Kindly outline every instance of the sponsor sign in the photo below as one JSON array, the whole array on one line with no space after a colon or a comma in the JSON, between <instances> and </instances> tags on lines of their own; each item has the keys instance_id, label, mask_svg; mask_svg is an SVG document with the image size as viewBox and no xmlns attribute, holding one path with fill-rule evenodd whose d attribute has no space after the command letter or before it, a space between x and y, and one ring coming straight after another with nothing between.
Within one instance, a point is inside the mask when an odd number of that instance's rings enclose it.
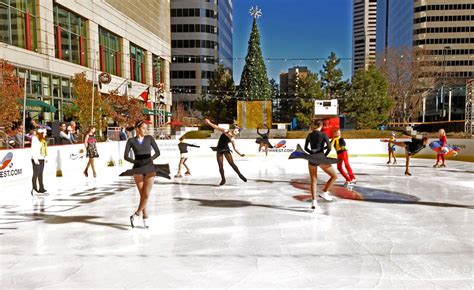
<instances>
[{"instance_id":1,"label":"sponsor sign","mask_svg":"<svg viewBox=\"0 0 474 290\"><path fill-rule=\"evenodd\" d=\"M0 166L0 178L5 178L20 175L22 174L22 168L15 168L13 161L14 154L12 152L8 152L2 159Z\"/></svg>"}]
</instances>

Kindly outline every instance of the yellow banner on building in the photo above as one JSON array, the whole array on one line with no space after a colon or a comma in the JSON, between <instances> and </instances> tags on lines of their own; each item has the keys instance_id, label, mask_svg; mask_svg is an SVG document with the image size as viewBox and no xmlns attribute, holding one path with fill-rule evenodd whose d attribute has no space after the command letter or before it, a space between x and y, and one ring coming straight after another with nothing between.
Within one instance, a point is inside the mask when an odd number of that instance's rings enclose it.
<instances>
[{"instance_id":1,"label":"yellow banner on building","mask_svg":"<svg viewBox=\"0 0 474 290\"><path fill-rule=\"evenodd\" d=\"M237 101L237 117L238 125L243 128L250 129L262 128L264 124L271 128L272 122L272 101Z\"/></svg>"}]
</instances>

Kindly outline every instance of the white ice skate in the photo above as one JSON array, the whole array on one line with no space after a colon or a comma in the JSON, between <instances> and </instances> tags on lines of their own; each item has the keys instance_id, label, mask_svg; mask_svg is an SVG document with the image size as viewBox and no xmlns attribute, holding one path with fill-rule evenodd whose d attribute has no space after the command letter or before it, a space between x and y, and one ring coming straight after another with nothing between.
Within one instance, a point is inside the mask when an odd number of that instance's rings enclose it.
<instances>
[{"instance_id":1,"label":"white ice skate","mask_svg":"<svg viewBox=\"0 0 474 290\"><path fill-rule=\"evenodd\" d=\"M327 193L329 192L324 192L321 194L320 192L319 197L320 197L327 201L332 201L334 200L333 197L332 197Z\"/></svg>"}]
</instances>

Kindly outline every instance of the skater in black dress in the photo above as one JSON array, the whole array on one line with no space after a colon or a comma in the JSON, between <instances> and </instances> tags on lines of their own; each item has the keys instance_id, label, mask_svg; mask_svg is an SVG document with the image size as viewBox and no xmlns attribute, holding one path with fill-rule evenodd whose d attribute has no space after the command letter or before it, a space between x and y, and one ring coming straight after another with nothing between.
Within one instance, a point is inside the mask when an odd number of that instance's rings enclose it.
<instances>
[{"instance_id":1,"label":"skater in black dress","mask_svg":"<svg viewBox=\"0 0 474 290\"><path fill-rule=\"evenodd\" d=\"M411 156L413 156L423 149L424 148L425 148L428 142L428 138L424 137L420 139L410 136L406 134L404 137L411 138L411 141L402 142L392 141L389 139L382 139L379 141L384 142L389 142L397 146L405 148L406 164L406 166L405 175L410 176L412 176L410 172L409 167Z\"/></svg>"},{"instance_id":2,"label":"skater in black dress","mask_svg":"<svg viewBox=\"0 0 474 290\"><path fill-rule=\"evenodd\" d=\"M273 147L269 141L269 137L270 129L266 126L268 125L263 125L266 129L267 127L267 132L265 133L260 133L260 128L257 128L257 133L260 137L256 139L256 143L260 145L259 146L258 152L261 152L262 147L264 147L264 150L267 157L268 155L268 148L273 148Z\"/></svg>"},{"instance_id":3,"label":"skater in black dress","mask_svg":"<svg viewBox=\"0 0 474 290\"><path fill-rule=\"evenodd\" d=\"M328 201L332 201L333 199L328 193L329 188L337 180L337 174L331 164L338 164L338 159L327 157L331 149L329 140L326 134L321 131L323 124L321 120L314 120L312 126L313 130L307 137L305 143L305 153L302 149L300 145L298 145L296 150L290 155L289 159L293 159L300 158L308 160L308 164L310 177L310 190L312 197L312 209L315 209L316 205L315 193L317 182L317 167L319 167L330 176L330 179L328 180L323 188L323 192L318 196Z\"/></svg>"},{"instance_id":4,"label":"skater in black dress","mask_svg":"<svg viewBox=\"0 0 474 290\"><path fill-rule=\"evenodd\" d=\"M130 218L131 228L135 227L134 221L142 214L143 220L143 224L145 228L149 228L148 219L148 212L146 208L150 192L151 192L154 181L156 175L170 179L169 173L170 173L169 165L165 164L157 165L153 164L153 160L157 158L160 154L159 149L153 137L146 134L148 127L144 121L138 121L135 127L137 135L133 138L128 139L126 144L124 156L125 160L134 164L132 169L123 172L120 176L133 176L136 185L140 195L140 202L138 207L134 214ZM129 154L132 149L135 157L134 158L130 158ZM151 155L151 150L152 148L155 154Z\"/></svg>"},{"instance_id":5,"label":"skater in black dress","mask_svg":"<svg viewBox=\"0 0 474 290\"><path fill-rule=\"evenodd\" d=\"M224 156L229 164L243 181L247 183L247 180L241 173L238 168L235 164L232 157L231 151L228 144L231 143L236 153L243 157L245 155L240 153L237 149L234 141L234 137L240 132L238 128L231 130L226 130L214 124L207 119L205 119L204 122L213 128L223 132L219 139L216 147L211 147L213 151L216 151L216 155L220 173L221 179L220 185L224 185L226 182L224 171L223 161Z\"/></svg>"}]
</instances>

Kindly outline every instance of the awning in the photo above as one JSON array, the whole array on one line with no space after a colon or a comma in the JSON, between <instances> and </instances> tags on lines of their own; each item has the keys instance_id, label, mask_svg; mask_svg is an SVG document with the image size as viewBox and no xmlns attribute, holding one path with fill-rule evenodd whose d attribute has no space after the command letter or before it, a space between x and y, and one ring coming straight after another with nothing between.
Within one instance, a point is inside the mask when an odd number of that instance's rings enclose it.
<instances>
[{"instance_id":1,"label":"awning","mask_svg":"<svg viewBox=\"0 0 474 290\"><path fill-rule=\"evenodd\" d=\"M26 110L29 111L37 111L52 112L52 113L56 112L57 109L55 107L48 104L47 103L40 100L34 99L26 99ZM24 101L23 99L17 99L18 103L20 103L20 105L23 105Z\"/></svg>"}]
</instances>

